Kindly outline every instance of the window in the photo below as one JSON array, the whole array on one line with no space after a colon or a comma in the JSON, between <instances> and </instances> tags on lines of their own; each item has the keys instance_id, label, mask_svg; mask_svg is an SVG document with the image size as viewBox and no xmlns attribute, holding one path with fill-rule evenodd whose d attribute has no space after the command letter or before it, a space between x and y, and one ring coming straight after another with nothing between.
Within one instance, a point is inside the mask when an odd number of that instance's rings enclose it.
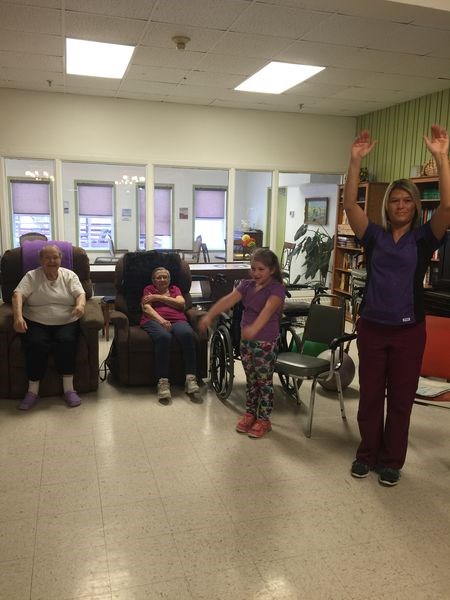
<instances>
[{"instance_id":1,"label":"window","mask_svg":"<svg viewBox=\"0 0 450 600\"><path fill-rule=\"evenodd\" d=\"M19 246L19 239L22 234L29 232L36 232L44 234L50 240L52 236L52 227L50 209L50 182L46 181L35 181L11 180L11 197L12 211L13 241L14 247Z\"/></svg>"},{"instance_id":2,"label":"window","mask_svg":"<svg viewBox=\"0 0 450 600\"><path fill-rule=\"evenodd\" d=\"M78 242L82 248L92 250L108 250L109 246L109 238L114 239L113 214L113 184L106 184L76 183L78 202L78 221L79 225Z\"/></svg>"},{"instance_id":3,"label":"window","mask_svg":"<svg viewBox=\"0 0 450 600\"><path fill-rule=\"evenodd\" d=\"M223 249L226 235L225 210L227 191L225 188L194 187L194 213L195 217L194 230L194 238L200 235L202 236L202 242L212 249Z\"/></svg>"},{"instance_id":4,"label":"window","mask_svg":"<svg viewBox=\"0 0 450 600\"><path fill-rule=\"evenodd\" d=\"M154 190L155 200L154 223L154 248L172 248L172 243L171 227L172 219L172 186L166 186L156 185ZM138 210L139 232L139 249L146 249L146 202L145 187L139 185L138 190Z\"/></svg>"}]
</instances>

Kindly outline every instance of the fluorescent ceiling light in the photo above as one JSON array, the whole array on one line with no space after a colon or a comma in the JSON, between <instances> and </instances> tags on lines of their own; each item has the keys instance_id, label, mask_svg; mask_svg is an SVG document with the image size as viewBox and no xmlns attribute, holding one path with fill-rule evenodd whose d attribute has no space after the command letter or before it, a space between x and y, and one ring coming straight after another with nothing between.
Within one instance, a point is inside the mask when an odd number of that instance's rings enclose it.
<instances>
[{"instance_id":1,"label":"fluorescent ceiling light","mask_svg":"<svg viewBox=\"0 0 450 600\"><path fill-rule=\"evenodd\" d=\"M311 77L325 68L320 66L314 66L272 61L260 70L239 85L235 89L241 91L247 91L264 93L279 94L288 89Z\"/></svg>"},{"instance_id":2,"label":"fluorescent ceiling light","mask_svg":"<svg viewBox=\"0 0 450 600\"><path fill-rule=\"evenodd\" d=\"M69 74L109 78L121 79L126 71L135 47L122 45L89 41L67 38L66 41L66 73Z\"/></svg>"}]
</instances>

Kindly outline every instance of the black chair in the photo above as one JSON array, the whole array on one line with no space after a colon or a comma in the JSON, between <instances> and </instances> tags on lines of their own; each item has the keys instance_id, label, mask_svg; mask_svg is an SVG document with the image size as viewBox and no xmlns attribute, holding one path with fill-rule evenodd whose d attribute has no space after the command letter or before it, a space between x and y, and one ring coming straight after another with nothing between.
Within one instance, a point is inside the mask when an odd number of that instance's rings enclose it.
<instances>
[{"instance_id":1,"label":"black chair","mask_svg":"<svg viewBox=\"0 0 450 600\"><path fill-rule=\"evenodd\" d=\"M346 419L341 380L339 371L344 359L344 344L356 338L356 334L345 334L345 303L336 297L332 297L334 302L340 302L337 306L319 303L325 298L331 298L327 295L320 295L315 297L311 305L301 340L301 347L292 352L280 352L276 362L275 371L293 379L297 403L303 404L299 391L303 380L312 380L309 404L305 405L308 413L305 435L311 438L316 386L319 378L329 381L335 378L339 400L342 419ZM330 350L329 358L318 357L317 355L326 350Z\"/></svg>"}]
</instances>

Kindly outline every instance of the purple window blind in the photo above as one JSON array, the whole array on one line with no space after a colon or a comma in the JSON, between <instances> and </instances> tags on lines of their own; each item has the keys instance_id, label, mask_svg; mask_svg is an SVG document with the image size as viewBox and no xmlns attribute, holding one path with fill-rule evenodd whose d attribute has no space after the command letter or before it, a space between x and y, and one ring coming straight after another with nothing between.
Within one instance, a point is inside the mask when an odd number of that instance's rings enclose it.
<instances>
[{"instance_id":1,"label":"purple window blind","mask_svg":"<svg viewBox=\"0 0 450 600\"><path fill-rule=\"evenodd\" d=\"M80 216L113 216L113 185L89 184L77 184L78 198L78 210Z\"/></svg>"},{"instance_id":2,"label":"purple window blind","mask_svg":"<svg viewBox=\"0 0 450 600\"><path fill-rule=\"evenodd\" d=\"M50 185L46 182L29 182L13 181L11 185L13 212L15 214L50 214Z\"/></svg>"},{"instance_id":3,"label":"purple window blind","mask_svg":"<svg viewBox=\"0 0 450 600\"><path fill-rule=\"evenodd\" d=\"M225 206L226 190L222 189L205 189L197 188L195 191L195 218L224 219L225 211Z\"/></svg>"},{"instance_id":4,"label":"purple window blind","mask_svg":"<svg viewBox=\"0 0 450 600\"><path fill-rule=\"evenodd\" d=\"M171 232L171 200L172 192L171 188L161 187L155 187L154 193L155 197L154 230L156 235L163 235L168 236ZM143 235L146 230L146 203L145 188L139 186L138 191L139 215L139 233Z\"/></svg>"}]
</instances>

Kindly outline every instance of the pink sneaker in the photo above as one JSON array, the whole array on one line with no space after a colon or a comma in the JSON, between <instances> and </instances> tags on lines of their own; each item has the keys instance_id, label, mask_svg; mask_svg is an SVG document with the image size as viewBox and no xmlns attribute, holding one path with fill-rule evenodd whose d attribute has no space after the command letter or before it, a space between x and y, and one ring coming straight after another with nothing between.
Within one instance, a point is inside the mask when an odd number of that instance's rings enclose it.
<instances>
[{"instance_id":1,"label":"pink sneaker","mask_svg":"<svg viewBox=\"0 0 450 600\"><path fill-rule=\"evenodd\" d=\"M255 415L246 412L241 418L238 422L236 426L236 431L240 433L248 433L251 428L255 422L257 420L256 419Z\"/></svg>"},{"instance_id":2,"label":"pink sneaker","mask_svg":"<svg viewBox=\"0 0 450 600\"><path fill-rule=\"evenodd\" d=\"M24 411L31 409L39 400L39 399L38 395L34 394L33 392L27 391L24 398L23 399L19 404L17 408Z\"/></svg>"},{"instance_id":3,"label":"pink sneaker","mask_svg":"<svg viewBox=\"0 0 450 600\"><path fill-rule=\"evenodd\" d=\"M248 430L248 436L252 438L260 438L264 436L267 432L271 431L272 428L270 420L263 420L259 419L254 422L252 427Z\"/></svg>"},{"instance_id":4,"label":"pink sneaker","mask_svg":"<svg viewBox=\"0 0 450 600\"><path fill-rule=\"evenodd\" d=\"M71 408L79 406L81 403L81 401L78 395L75 391L67 391L69 392L65 392L65 398L67 405Z\"/></svg>"}]
</instances>

